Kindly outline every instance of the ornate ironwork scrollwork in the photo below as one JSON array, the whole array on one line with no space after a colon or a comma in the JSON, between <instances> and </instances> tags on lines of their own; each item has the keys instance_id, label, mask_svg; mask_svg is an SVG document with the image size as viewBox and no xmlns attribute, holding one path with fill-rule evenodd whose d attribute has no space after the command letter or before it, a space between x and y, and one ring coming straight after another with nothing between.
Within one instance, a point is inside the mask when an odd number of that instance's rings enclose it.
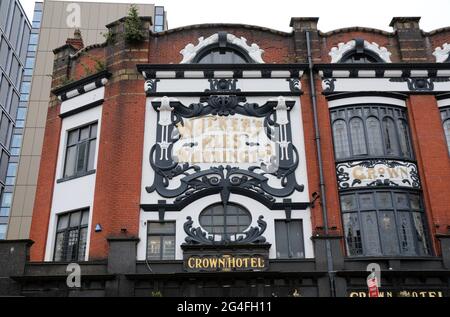
<instances>
[{"instance_id":1,"label":"ornate ironwork scrollwork","mask_svg":"<svg viewBox=\"0 0 450 317\"><path fill-rule=\"evenodd\" d=\"M185 106L175 99L165 97L151 103L158 114L157 142L151 149L149 158L151 166L155 172L155 178L152 185L146 187L148 194L156 190L162 197L173 198L178 202L188 199L200 198L204 195L220 193L222 200L226 203L231 192L242 194L257 199L263 199L268 202L276 201L274 197L286 197L296 191L304 191L304 186L297 183L295 176L295 171L299 163L299 155L296 147L292 144L289 117L288 111L294 106L295 101L286 100L282 97L268 101L261 106L255 103L246 103L245 97L241 97L234 95L213 95L206 97L202 97L199 103L195 103ZM176 124L183 123L183 118L190 118L208 115L209 114L224 116L238 114L264 118L265 132L268 138L277 145L281 154L272 165L252 166L247 169L221 165L202 170L199 166L186 163L178 163L173 157L171 151L179 136ZM272 187L269 183L269 174L280 180L280 187ZM179 186L175 188L170 186L170 180L179 177ZM280 129L280 134L283 139L278 139L274 134L274 129Z\"/></svg>"},{"instance_id":2,"label":"ornate ironwork scrollwork","mask_svg":"<svg viewBox=\"0 0 450 317\"><path fill-rule=\"evenodd\" d=\"M406 82L409 90L412 91L420 91L424 92L433 91L434 89L434 83L437 82L446 82L450 81L450 78L444 77L434 77L428 78L424 77L410 78L402 77L400 78L390 78L389 81L394 82Z\"/></svg>"},{"instance_id":3,"label":"ornate ironwork scrollwork","mask_svg":"<svg viewBox=\"0 0 450 317\"><path fill-rule=\"evenodd\" d=\"M238 244L262 244L266 242L266 238L262 235L265 231L267 227L267 223L262 219L264 218L262 215L257 219L258 227L251 227L246 231L239 234L235 235L235 240L231 240L231 238L225 235L221 235L221 241L214 241L214 236L210 235L200 227L193 227L193 222L192 217L188 216L186 221L183 226L186 236L184 245L196 245L200 244L205 245L215 245Z\"/></svg>"}]
</instances>

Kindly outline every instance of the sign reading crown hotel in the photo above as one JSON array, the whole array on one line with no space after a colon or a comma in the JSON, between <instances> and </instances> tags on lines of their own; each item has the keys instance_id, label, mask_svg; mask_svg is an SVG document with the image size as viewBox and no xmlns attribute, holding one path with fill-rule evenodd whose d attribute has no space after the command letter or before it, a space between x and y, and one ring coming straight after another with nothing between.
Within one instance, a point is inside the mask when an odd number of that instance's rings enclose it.
<instances>
[{"instance_id":1,"label":"sign reading crown hotel","mask_svg":"<svg viewBox=\"0 0 450 317\"><path fill-rule=\"evenodd\" d=\"M189 256L185 261L185 270L194 272L205 271L210 271L214 272L219 271L225 272L238 271L260 271L268 269L267 261L263 255L245 255L223 254L219 255L207 255L195 256L197 255Z\"/></svg>"}]
</instances>

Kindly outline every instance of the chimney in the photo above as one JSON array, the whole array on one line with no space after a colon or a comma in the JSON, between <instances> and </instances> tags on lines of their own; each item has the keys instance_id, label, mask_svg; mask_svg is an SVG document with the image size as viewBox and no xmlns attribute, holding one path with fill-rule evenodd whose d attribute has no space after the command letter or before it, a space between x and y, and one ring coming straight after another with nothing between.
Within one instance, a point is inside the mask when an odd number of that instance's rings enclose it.
<instances>
[{"instance_id":1,"label":"chimney","mask_svg":"<svg viewBox=\"0 0 450 317\"><path fill-rule=\"evenodd\" d=\"M75 49L79 50L85 47L84 46L84 45L80 29L76 28L74 32L74 36L73 38L69 38L66 40L66 44L73 46Z\"/></svg>"},{"instance_id":2,"label":"chimney","mask_svg":"<svg viewBox=\"0 0 450 317\"><path fill-rule=\"evenodd\" d=\"M395 31L398 42L401 58L403 62L426 62L428 58L427 57L426 43L419 25L420 17L394 17L391 22L390 25Z\"/></svg>"},{"instance_id":3,"label":"chimney","mask_svg":"<svg viewBox=\"0 0 450 317\"><path fill-rule=\"evenodd\" d=\"M296 62L303 63L307 63L307 51L306 36L306 32L309 32L310 36L311 44L312 57L315 62L319 62L321 58L320 49L320 44L319 33L317 27L318 22L319 18L315 17L292 17L289 25L293 28L295 45L296 55Z\"/></svg>"}]
</instances>

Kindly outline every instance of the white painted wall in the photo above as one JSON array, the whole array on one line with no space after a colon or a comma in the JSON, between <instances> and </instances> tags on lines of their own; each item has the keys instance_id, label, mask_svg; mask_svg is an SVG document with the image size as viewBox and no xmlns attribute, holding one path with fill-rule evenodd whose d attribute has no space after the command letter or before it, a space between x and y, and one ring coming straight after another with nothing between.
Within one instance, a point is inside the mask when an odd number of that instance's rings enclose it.
<instances>
[{"instance_id":1,"label":"white painted wall","mask_svg":"<svg viewBox=\"0 0 450 317\"><path fill-rule=\"evenodd\" d=\"M53 257L56 231L57 219L58 214L73 210L84 208L89 208L89 214L88 239L86 249L86 260L88 259L90 240L90 234L92 222L92 215L94 196L96 173L58 183L55 181L49 226L45 256L45 261L51 261ZM98 106L63 119L62 124L56 171L56 180L62 178L65 158L65 149L67 141L67 131L80 126L97 121L98 123L97 140L100 138L102 106ZM80 105L84 105L91 102L91 96L86 94L77 97ZM97 162L99 142L97 141L94 168L97 166ZM65 102L71 101L71 99L62 103L61 109Z\"/></svg>"},{"instance_id":2,"label":"white painted wall","mask_svg":"<svg viewBox=\"0 0 450 317\"><path fill-rule=\"evenodd\" d=\"M155 97L148 97L146 101L143 170L142 178L141 199L141 204L155 204L160 199L164 199L169 203L174 200L162 197L155 192L149 194L144 188L153 184L154 172L149 163L149 151L156 141L155 127L157 126L157 114L150 103ZM291 198L293 202L310 202L307 175L303 125L301 113L300 97L286 97L287 99L296 101L295 105L290 112L290 116L293 139L293 143L299 152L299 165L295 173L298 183L306 187L303 192L295 192L290 196L285 198ZM276 246L274 224L274 219L285 219L285 210L272 211L259 202L250 198L241 195L231 194L230 201L243 205L249 210L252 216L252 226L257 226L257 218L262 214L267 224L267 228L264 234L268 242L272 244L269 254L270 258L276 258ZM208 206L221 201L219 194L202 198L192 203L179 212L165 212L165 220L176 220L176 259L181 260L183 256L181 246L186 236L183 227L187 216L191 216L195 227L199 226L198 217L201 211ZM262 91L266 89L272 91L279 89L286 92L290 92L288 82L284 79L246 79L245 86L239 86L244 82L240 79L238 83L238 88L247 88L241 90ZM162 86L159 81L156 89L167 91L200 91L210 87L205 85L205 80L174 80L162 80ZM309 209L305 210L292 210L292 219L303 219L305 258L314 258L313 247L311 239L312 232L311 214ZM158 212L145 212L141 210L139 227L138 260L144 260L146 256L147 238L147 221L158 221ZM259 96L257 97L248 97L246 102L257 103L262 105L274 96ZM198 103L200 97L179 97L178 100L186 106L192 103ZM197 164L203 168L210 167L205 164ZM282 198L277 198L277 202L282 202ZM249 166L240 165L239 167L245 168ZM276 85L271 86L272 82ZM216 166L221 164L213 164Z\"/></svg>"},{"instance_id":3,"label":"white painted wall","mask_svg":"<svg viewBox=\"0 0 450 317\"><path fill-rule=\"evenodd\" d=\"M336 78L334 85L334 92L350 92L373 91L398 92L408 92L410 91L408 87L407 82L393 82L389 81L389 78ZM450 91L450 82L434 82L434 92L443 92ZM344 73L349 71L342 71L343 73L336 75L349 75ZM333 74L334 76L337 71L334 71Z\"/></svg>"},{"instance_id":4,"label":"white painted wall","mask_svg":"<svg viewBox=\"0 0 450 317\"><path fill-rule=\"evenodd\" d=\"M266 239L272 245L269 251L269 258L273 259L276 258L276 252L275 227L274 221L278 219L285 219L285 210L270 210L265 206L259 202L245 196L230 194L230 201L245 206L251 214L252 218L252 227L257 227L257 221L260 215L264 216L263 220L267 222L267 228L263 235ZM183 260L183 253L181 246L184 242L186 235L184 231L183 226L186 221L186 217L191 216L194 222L193 226L198 227L200 226L198 217L202 210L210 205L221 201L219 193L202 198L187 206L179 212L165 212L165 221L176 221L176 252L175 256L176 260ZM314 258L312 239L309 238L312 236L312 229L310 209L305 210L292 210L291 219L301 219L303 223L304 242L305 258ZM158 212L146 212L141 209L139 228L139 235L140 241L138 244L137 256L139 260L145 260L146 256L147 238L147 221L159 221Z\"/></svg>"},{"instance_id":5,"label":"white painted wall","mask_svg":"<svg viewBox=\"0 0 450 317\"><path fill-rule=\"evenodd\" d=\"M388 97L368 96L364 96L362 97L354 97L344 98L336 100L328 101L329 108L332 108L340 106L350 105L365 104L363 105L372 104L385 104L406 107L405 101L401 99L392 98Z\"/></svg>"},{"instance_id":6,"label":"white painted wall","mask_svg":"<svg viewBox=\"0 0 450 317\"><path fill-rule=\"evenodd\" d=\"M105 88L103 86L99 88L98 88L75 97L67 100L62 103L60 109L60 114L64 114L70 111L75 110L83 106L94 102L102 99L104 95Z\"/></svg>"},{"instance_id":7,"label":"white painted wall","mask_svg":"<svg viewBox=\"0 0 450 317\"><path fill-rule=\"evenodd\" d=\"M450 106L450 98L446 99L439 100L437 101L438 107L443 107Z\"/></svg>"}]
</instances>

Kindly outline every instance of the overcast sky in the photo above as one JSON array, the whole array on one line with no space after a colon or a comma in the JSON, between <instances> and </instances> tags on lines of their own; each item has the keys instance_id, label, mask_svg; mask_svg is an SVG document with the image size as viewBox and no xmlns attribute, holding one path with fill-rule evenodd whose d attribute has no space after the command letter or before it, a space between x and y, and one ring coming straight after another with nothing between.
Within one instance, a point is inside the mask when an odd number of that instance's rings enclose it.
<instances>
[{"instance_id":1,"label":"overcast sky","mask_svg":"<svg viewBox=\"0 0 450 317\"><path fill-rule=\"evenodd\" d=\"M175 28L180 26L203 23L241 23L262 26L282 31L290 32L289 22L291 17L319 17L319 30L328 31L339 28L354 26L363 26L392 31L388 24L394 16L422 16L420 24L423 30L429 31L450 25L450 0L338 0L220 0L139 0L135 1L117 0L92 0L88 2L117 2L154 3L165 7L168 18L169 28ZM20 0L31 20L35 0Z\"/></svg>"}]
</instances>

